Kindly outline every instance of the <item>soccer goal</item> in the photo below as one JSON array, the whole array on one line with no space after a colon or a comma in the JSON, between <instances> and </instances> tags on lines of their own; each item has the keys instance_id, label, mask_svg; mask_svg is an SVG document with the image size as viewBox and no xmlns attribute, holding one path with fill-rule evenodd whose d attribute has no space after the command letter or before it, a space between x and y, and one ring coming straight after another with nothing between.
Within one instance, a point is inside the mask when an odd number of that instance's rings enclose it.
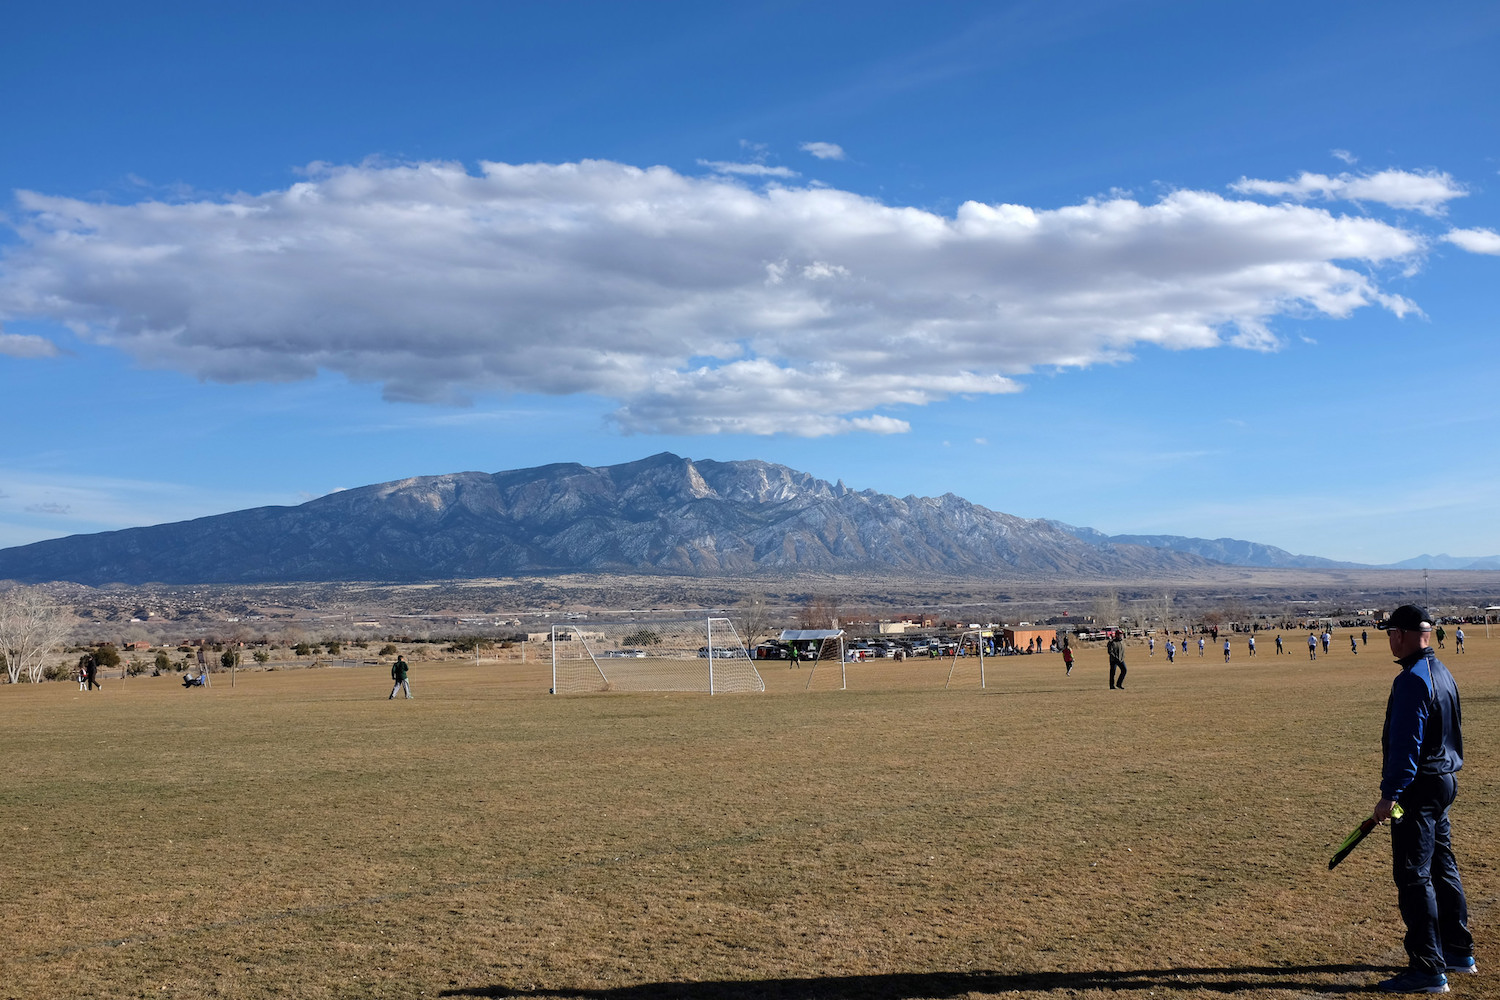
<instances>
[{"instance_id":1,"label":"soccer goal","mask_svg":"<svg viewBox=\"0 0 1500 1000\"><path fill-rule=\"evenodd\" d=\"M728 618L712 617L694 620L563 624L553 626L550 638L553 668L553 694L607 691L690 691L714 694L764 691L764 683L746 647Z\"/></svg>"},{"instance_id":2,"label":"soccer goal","mask_svg":"<svg viewBox=\"0 0 1500 1000\"><path fill-rule=\"evenodd\" d=\"M963 633L955 646L948 676L945 686L945 690L949 689L962 652L967 653L971 643L977 660L979 683L981 689L986 688L985 667L985 644L989 633L981 630L968 630Z\"/></svg>"}]
</instances>

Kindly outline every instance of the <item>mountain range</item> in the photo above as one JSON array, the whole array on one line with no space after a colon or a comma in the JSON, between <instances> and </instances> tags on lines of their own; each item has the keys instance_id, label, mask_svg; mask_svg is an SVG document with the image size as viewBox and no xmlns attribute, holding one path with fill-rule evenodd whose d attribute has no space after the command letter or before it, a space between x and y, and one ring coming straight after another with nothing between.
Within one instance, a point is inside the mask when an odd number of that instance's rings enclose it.
<instances>
[{"instance_id":1,"label":"mountain range","mask_svg":"<svg viewBox=\"0 0 1500 1000\"><path fill-rule=\"evenodd\" d=\"M1104 534L1095 530L993 511L953 495L899 498L870 490L856 491L783 466L759 461L696 461L665 453L608 468L561 464L491 474L472 472L412 478L337 492L297 506L256 508L174 523L58 538L0 550L0 578L28 582L66 580L90 585L344 581L406 582L579 572L744 576L759 573L896 571L933 576L963 575L1002 578L1188 576L1223 565L1330 569L1351 566L1240 540Z\"/></svg>"}]
</instances>

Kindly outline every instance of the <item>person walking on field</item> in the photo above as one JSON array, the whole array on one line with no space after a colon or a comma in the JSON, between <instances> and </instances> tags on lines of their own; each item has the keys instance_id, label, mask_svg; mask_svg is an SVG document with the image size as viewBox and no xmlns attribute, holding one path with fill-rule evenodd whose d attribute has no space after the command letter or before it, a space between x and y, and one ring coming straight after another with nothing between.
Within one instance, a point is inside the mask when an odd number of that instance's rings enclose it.
<instances>
[{"instance_id":1,"label":"person walking on field","mask_svg":"<svg viewBox=\"0 0 1500 1000\"><path fill-rule=\"evenodd\" d=\"M1203 657L1205 652L1205 642L1204 638L1200 636L1198 643L1198 650L1200 657Z\"/></svg>"},{"instance_id":2,"label":"person walking on field","mask_svg":"<svg viewBox=\"0 0 1500 1000\"><path fill-rule=\"evenodd\" d=\"M1316 660L1317 656L1317 636L1311 632L1308 638L1308 648L1310 660Z\"/></svg>"},{"instance_id":3,"label":"person walking on field","mask_svg":"<svg viewBox=\"0 0 1500 1000\"><path fill-rule=\"evenodd\" d=\"M1465 653L1465 648L1464 644L1465 636L1462 627L1458 626L1455 634L1456 646L1456 651L1460 653Z\"/></svg>"},{"instance_id":4,"label":"person walking on field","mask_svg":"<svg viewBox=\"0 0 1500 1000\"><path fill-rule=\"evenodd\" d=\"M1256 656L1256 641L1253 633L1248 639L1248 655L1252 657Z\"/></svg>"},{"instance_id":5,"label":"person walking on field","mask_svg":"<svg viewBox=\"0 0 1500 1000\"><path fill-rule=\"evenodd\" d=\"M1073 664L1073 653L1070 645L1065 644L1062 650L1064 665L1065 663L1065 676L1070 675Z\"/></svg>"},{"instance_id":6,"label":"person walking on field","mask_svg":"<svg viewBox=\"0 0 1500 1000\"><path fill-rule=\"evenodd\" d=\"M1434 633L1438 641L1438 648L1445 648L1445 643L1446 633L1444 629L1440 624L1435 628Z\"/></svg>"},{"instance_id":7,"label":"person walking on field","mask_svg":"<svg viewBox=\"0 0 1500 1000\"><path fill-rule=\"evenodd\" d=\"M1154 658L1155 642L1154 636L1148 638L1148 642L1149 656Z\"/></svg>"},{"instance_id":8,"label":"person walking on field","mask_svg":"<svg viewBox=\"0 0 1500 1000\"><path fill-rule=\"evenodd\" d=\"M1283 654L1283 642L1282 637L1279 633L1275 639L1276 653L1278 656Z\"/></svg>"},{"instance_id":9,"label":"person walking on field","mask_svg":"<svg viewBox=\"0 0 1500 1000\"><path fill-rule=\"evenodd\" d=\"M1122 634L1116 630L1107 644L1107 651L1109 659L1109 671L1110 689L1122 689L1127 670L1124 656ZM1118 680L1115 678L1118 669Z\"/></svg>"},{"instance_id":10,"label":"person walking on field","mask_svg":"<svg viewBox=\"0 0 1500 1000\"><path fill-rule=\"evenodd\" d=\"M1226 663L1230 662L1231 650L1231 642L1227 637L1224 642L1223 650L1224 656L1224 662Z\"/></svg>"},{"instance_id":11,"label":"person walking on field","mask_svg":"<svg viewBox=\"0 0 1500 1000\"><path fill-rule=\"evenodd\" d=\"M1448 811L1456 796L1456 774L1463 766L1460 697L1453 677L1431 649L1432 623L1424 608L1403 604L1379 628L1386 631L1390 649L1401 669L1392 683L1382 734L1383 765L1379 799L1372 812L1377 824L1390 821L1393 864L1400 913L1407 929L1404 944L1408 957L1407 971L1377 984L1380 990L1393 993L1448 992L1446 973L1477 973L1465 894L1452 845ZM1399 819L1391 816L1398 802L1403 812Z\"/></svg>"},{"instance_id":12,"label":"person walking on field","mask_svg":"<svg viewBox=\"0 0 1500 1000\"><path fill-rule=\"evenodd\" d=\"M391 670L391 675L394 683L393 688L388 700L392 700L396 695L397 691L403 691L406 699L412 698L408 680L409 668L403 656L399 655Z\"/></svg>"},{"instance_id":13,"label":"person walking on field","mask_svg":"<svg viewBox=\"0 0 1500 1000\"><path fill-rule=\"evenodd\" d=\"M1355 637L1351 633L1350 637L1351 649L1351 654L1358 655L1358 645Z\"/></svg>"},{"instance_id":14,"label":"person walking on field","mask_svg":"<svg viewBox=\"0 0 1500 1000\"><path fill-rule=\"evenodd\" d=\"M1332 638L1331 632L1325 630L1322 635L1321 639L1324 653L1327 654L1329 651Z\"/></svg>"},{"instance_id":15,"label":"person walking on field","mask_svg":"<svg viewBox=\"0 0 1500 1000\"><path fill-rule=\"evenodd\" d=\"M1169 664L1175 662L1176 645L1173 640L1169 639L1166 644L1165 649Z\"/></svg>"}]
</instances>

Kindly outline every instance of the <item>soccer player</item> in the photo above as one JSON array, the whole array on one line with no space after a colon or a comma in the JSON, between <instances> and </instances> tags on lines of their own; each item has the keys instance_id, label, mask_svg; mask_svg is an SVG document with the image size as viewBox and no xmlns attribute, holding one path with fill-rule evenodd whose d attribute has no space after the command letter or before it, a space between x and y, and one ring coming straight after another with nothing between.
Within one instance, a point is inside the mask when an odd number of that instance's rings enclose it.
<instances>
[{"instance_id":1,"label":"soccer player","mask_svg":"<svg viewBox=\"0 0 1500 1000\"><path fill-rule=\"evenodd\" d=\"M398 655L397 659L391 669L391 676L394 682L392 691L388 700L394 699L397 691L404 691L405 698L409 700L412 696L408 682L409 666L402 655Z\"/></svg>"},{"instance_id":2,"label":"soccer player","mask_svg":"<svg viewBox=\"0 0 1500 1000\"><path fill-rule=\"evenodd\" d=\"M1107 645L1107 651L1109 659L1109 685L1111 689L1123 689L1123 684L1127 670L1124 657L1122 633L1115 631ZM1118 683L1115 677L1118 668Z\"/></svg>"}]
</instances>

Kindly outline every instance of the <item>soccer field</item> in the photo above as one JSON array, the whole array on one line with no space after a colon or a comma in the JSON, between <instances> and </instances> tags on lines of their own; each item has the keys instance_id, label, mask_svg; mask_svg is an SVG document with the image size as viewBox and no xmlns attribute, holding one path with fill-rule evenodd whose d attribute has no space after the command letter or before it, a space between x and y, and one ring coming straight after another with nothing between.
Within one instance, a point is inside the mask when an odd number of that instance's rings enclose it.
<instances>
[{"instance_id":1,"label":"soccer field","mask_svg":"<svg viewBox=\"0 0 1500 1000\"><path fill-rule=\"evenodd\" d=\"M547 695L550 664L413 664L413 701L388 701L389 674L376 667L220 674L211 690L184 691L173 677L129 679L88 695L65 683L0 687L0 828L5 838L0 997L274 997L885 998L1159 996L1298 997L1364 987L1404 961L1386 836L1379 832L1332 873L1327 858L1377 799L1380 727L1394 667L1377 636L1355 657L1346 643L1310 664L1292 632L1286 657L1264 636L1257 658L1188 655L1173 665L1132 645L1127 690L1107 691L1103 649L1086 649L1068 678L1057 655L986 659L987 690L978 689L978 661L961 661L946 692L949 660L851 664L848 691L837 691L838 665L823 663L809 692L806 671L764 663L765 695ZM1462 687L1467 759L1453 816L1483 974L1454 983L1455 994L1480 996L1491 990L1500 808L1494 786L1500 737L1500 642L1474 628L1468 655L1442 652Z\"/></svg>"}]
</instances>

